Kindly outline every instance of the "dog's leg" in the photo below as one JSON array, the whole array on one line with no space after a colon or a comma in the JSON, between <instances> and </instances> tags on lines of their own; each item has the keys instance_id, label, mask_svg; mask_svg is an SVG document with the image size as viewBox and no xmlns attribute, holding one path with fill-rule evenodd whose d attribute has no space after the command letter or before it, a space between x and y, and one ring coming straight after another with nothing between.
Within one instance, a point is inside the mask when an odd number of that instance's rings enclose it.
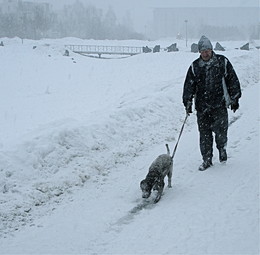
<instances>
[{"instance_id":1,"label":"dog's leg","mask_svg":"<svg viewBox=\"0 0 260 255\"><path fill-rule=\"evenodd\" d=\"M154 201L154 203L157 203L161 198L163 192L164 186L165 185L163 180L161 180L159 190L158 188L158 193Z\"/></svg>"}]
</instances>

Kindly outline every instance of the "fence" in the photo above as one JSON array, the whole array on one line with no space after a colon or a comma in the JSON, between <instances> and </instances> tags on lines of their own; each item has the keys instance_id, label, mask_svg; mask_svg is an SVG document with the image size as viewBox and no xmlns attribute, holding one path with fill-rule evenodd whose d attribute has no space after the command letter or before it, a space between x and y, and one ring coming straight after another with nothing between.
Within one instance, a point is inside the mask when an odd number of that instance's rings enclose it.
<instances>
[{"instance_id":1,"label":"fence","mask_svg":"<svg viewBox=\"0 0 260 255\"><path fill-rule=\"evenodd\" d=\"M65 47L76 53L85 54L98 54L99 58L103 54L126 55L134 55L142 53L143 51L142 47L121 46L110 46L90 45L65 45Z\"/></svg>"}]
</instances>

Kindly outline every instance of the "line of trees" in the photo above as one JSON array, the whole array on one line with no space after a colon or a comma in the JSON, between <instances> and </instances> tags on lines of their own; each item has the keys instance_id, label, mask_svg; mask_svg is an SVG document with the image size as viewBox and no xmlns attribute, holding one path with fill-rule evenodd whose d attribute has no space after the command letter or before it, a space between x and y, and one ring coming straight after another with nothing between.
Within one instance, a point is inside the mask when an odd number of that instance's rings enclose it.
<instances>
[{"instance_id":1,"label":"line of trees","mask_svg":"<svg viewBox=\"0 0 260 255\"><path fill-rule=\"evenodd\" d=\"M33 8L28 9L25 2L20 2L15 12L9 13L0 12L0 37L13 37L17 36L21 38L33 39L48 38L76 37L84 39L145 39L142 34L137 33L133 30L131 18L129 14L124 17L123 24L119 24L116 16L112 8L110 8L105 12L102 10L90 5L86 6L79 1L77 1L71 5L66 5L58 12L54 12L52 8L46 8L46 5L42 4L33 4Z\"/></svg>"}]
</instances>

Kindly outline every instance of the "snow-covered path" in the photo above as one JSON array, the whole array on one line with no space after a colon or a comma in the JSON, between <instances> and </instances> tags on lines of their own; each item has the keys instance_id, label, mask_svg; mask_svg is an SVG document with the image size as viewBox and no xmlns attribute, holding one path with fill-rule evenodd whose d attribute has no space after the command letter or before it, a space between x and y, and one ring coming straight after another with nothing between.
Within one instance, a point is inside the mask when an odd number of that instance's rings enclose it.
<instances>
[{"instance_id":1,"label":"snow-covered path","mask_svg":"<svg viewBox=\"0 0 260 255\"><path fill-rule=\"evenodd\" d=\"M206 171L200 173L197 169L201 161L198 146L198 135L196 123L196 117L194 113L189 117L174 160L173 189L165 188L164 196L158 204L142 208L138 207L142 202L139 182L146 174L150 163L160 154L165 153L165 141L173 149L184 118L184 112L180 99L182 87L175 84L182 84L186 69L193 57L184 52L172 58L165 54L157 56L158 64L154 64L154 55L140 56L131 59L127 62L128 68L133 68L141 62L146 63L146 74L154 66L153 72L160 66L155 75L142 77L138 76L129 83L142 81L143 86L124 90L119 107L115 107L117 96L111 98L107 101L109 117L103 113L101 122L98 118L89 119L90 125L82 122L65 125L49 126L53 133L58 132L60 138L46 132L38 134L37 140L44 145L46 150L52 145L58 150L54 145L58 142L64 142L69 147L64 155L60 154L64 151L50 152L47 157L54 165L46 165L38 170L39 176L35 175L33 180L42 194L56 183L65 185L71 177L71 185L68 193L63 189L61 193L56 195L57 199L51 197L57 190L48 190L50 199L30 212L32 220L17 231L6 234L0 241L1 254L141 254L258 254L259 250L259 81L259 63L257 59L258 50L255 55L250 52L231 51L227 53L240 78L243 88L243 96L240 109L235 114L229 110L230 122L228 149L228 161L225 165L219 164L215 150L214 166ZM91 150L80 146L80 139L93 143L96 147ZM88 153L92 160L85 155L74 159L71 155L73 146L77 147L74 152ZM164 67L172 61L180 66L172 74L166 75L172 67ZM34 140L20 148L40 149ZM67 170L58 160L71 156ZM78 180L73 181L78 170L84 183L75 186ZM55 166L55 155L60 171L52 172ZM96 167L97 174L90 176L90 168ZM97 135L89 140L88 132ZM129 70L122 67L122 76ZM10 198L15 197L11 192L6 192ZM18 156L24 155L19 148ZM89 175L83 179L84 173Z\"/></svg>"},{"instance_id":2,"label":"snow-covered path","mask_svg":"<svg viewBox=\"0 0 260 255\"><path fill-rule=\"evenodd\" d=\"M146 172L146 165L159 153L164 152L164 147L158 146L149 151L143 152L141 156L124 166L117 168L100 182L92 182L78 194L71 197L69 202L60 206L52 213L36 221L34 226L26 228L14 239L10 239L9 245L4 247L7 251L24 253L73 254L81 253L90 254L210 254L258 254L259 235L258 214L259 166L259 151L254 150L259 147L259 132L257 125L259 121L254 114L244 112L242 117L237 120L230 128L230 139L228 149L230 153L227 165L222 165L216 161L215 165L207 171L203 172L196 171L199 163L197 148L197 131L193 129L184 133L179 147L174 166L174 184L172 189L166 188L163 198L157 205L131 212L141 201L138 186L140 179ZM257 99L255 88L251 88L244 96ZM248 122L256 124L248 131ZM248 156L257 160L248 160ZM195 122L192 116L190 121Z\"/></svg>"}]
</instances>

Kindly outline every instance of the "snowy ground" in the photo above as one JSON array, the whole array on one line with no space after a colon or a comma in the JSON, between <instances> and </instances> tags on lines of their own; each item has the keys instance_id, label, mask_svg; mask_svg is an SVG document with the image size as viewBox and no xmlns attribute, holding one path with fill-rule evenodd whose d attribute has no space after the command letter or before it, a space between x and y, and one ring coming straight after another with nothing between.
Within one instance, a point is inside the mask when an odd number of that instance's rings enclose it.
<instances>
[{"instance_id":1,"label":"snowy ground","mask_svg":"<svg viewBox=\"0 0 260 255\"><path fill-rule=\"evenodd\" d=\"M165 153L165 143L169 143L172 150L175 145L185 114L182 104L182 85L189 65L199 54L190 53L183 41L177 41L180 52L170 53L165 52L144 54L122 59L98 59L85 57L71 53L69 57L63 56L65 44L83 44L151 46L158 44L165 48L176 41L149 42L135 41L84 41L73 38L58 40L25 41L21 45L21 40L2 38L6 46L0 48L1 67L0 84L1 88L0 101L0 254L198 254L259 254L259 120L259 51L255 48L260 42L251 43L251 51L236 50L246 42L220 42L228 50L223 53L231 60L241 82L243 93L239 110L235 113L229 111L230 122L227 165L221 165L215 150L214 166L207 171L201 173L197 169L201 161L198 145L198 136L195 113L189 117L174 160L173 189L165 189L164 195L158 204L145 206L139 188L139 182L144 178L151 163L159 154Z\"/></svg>"}]
</instances>

